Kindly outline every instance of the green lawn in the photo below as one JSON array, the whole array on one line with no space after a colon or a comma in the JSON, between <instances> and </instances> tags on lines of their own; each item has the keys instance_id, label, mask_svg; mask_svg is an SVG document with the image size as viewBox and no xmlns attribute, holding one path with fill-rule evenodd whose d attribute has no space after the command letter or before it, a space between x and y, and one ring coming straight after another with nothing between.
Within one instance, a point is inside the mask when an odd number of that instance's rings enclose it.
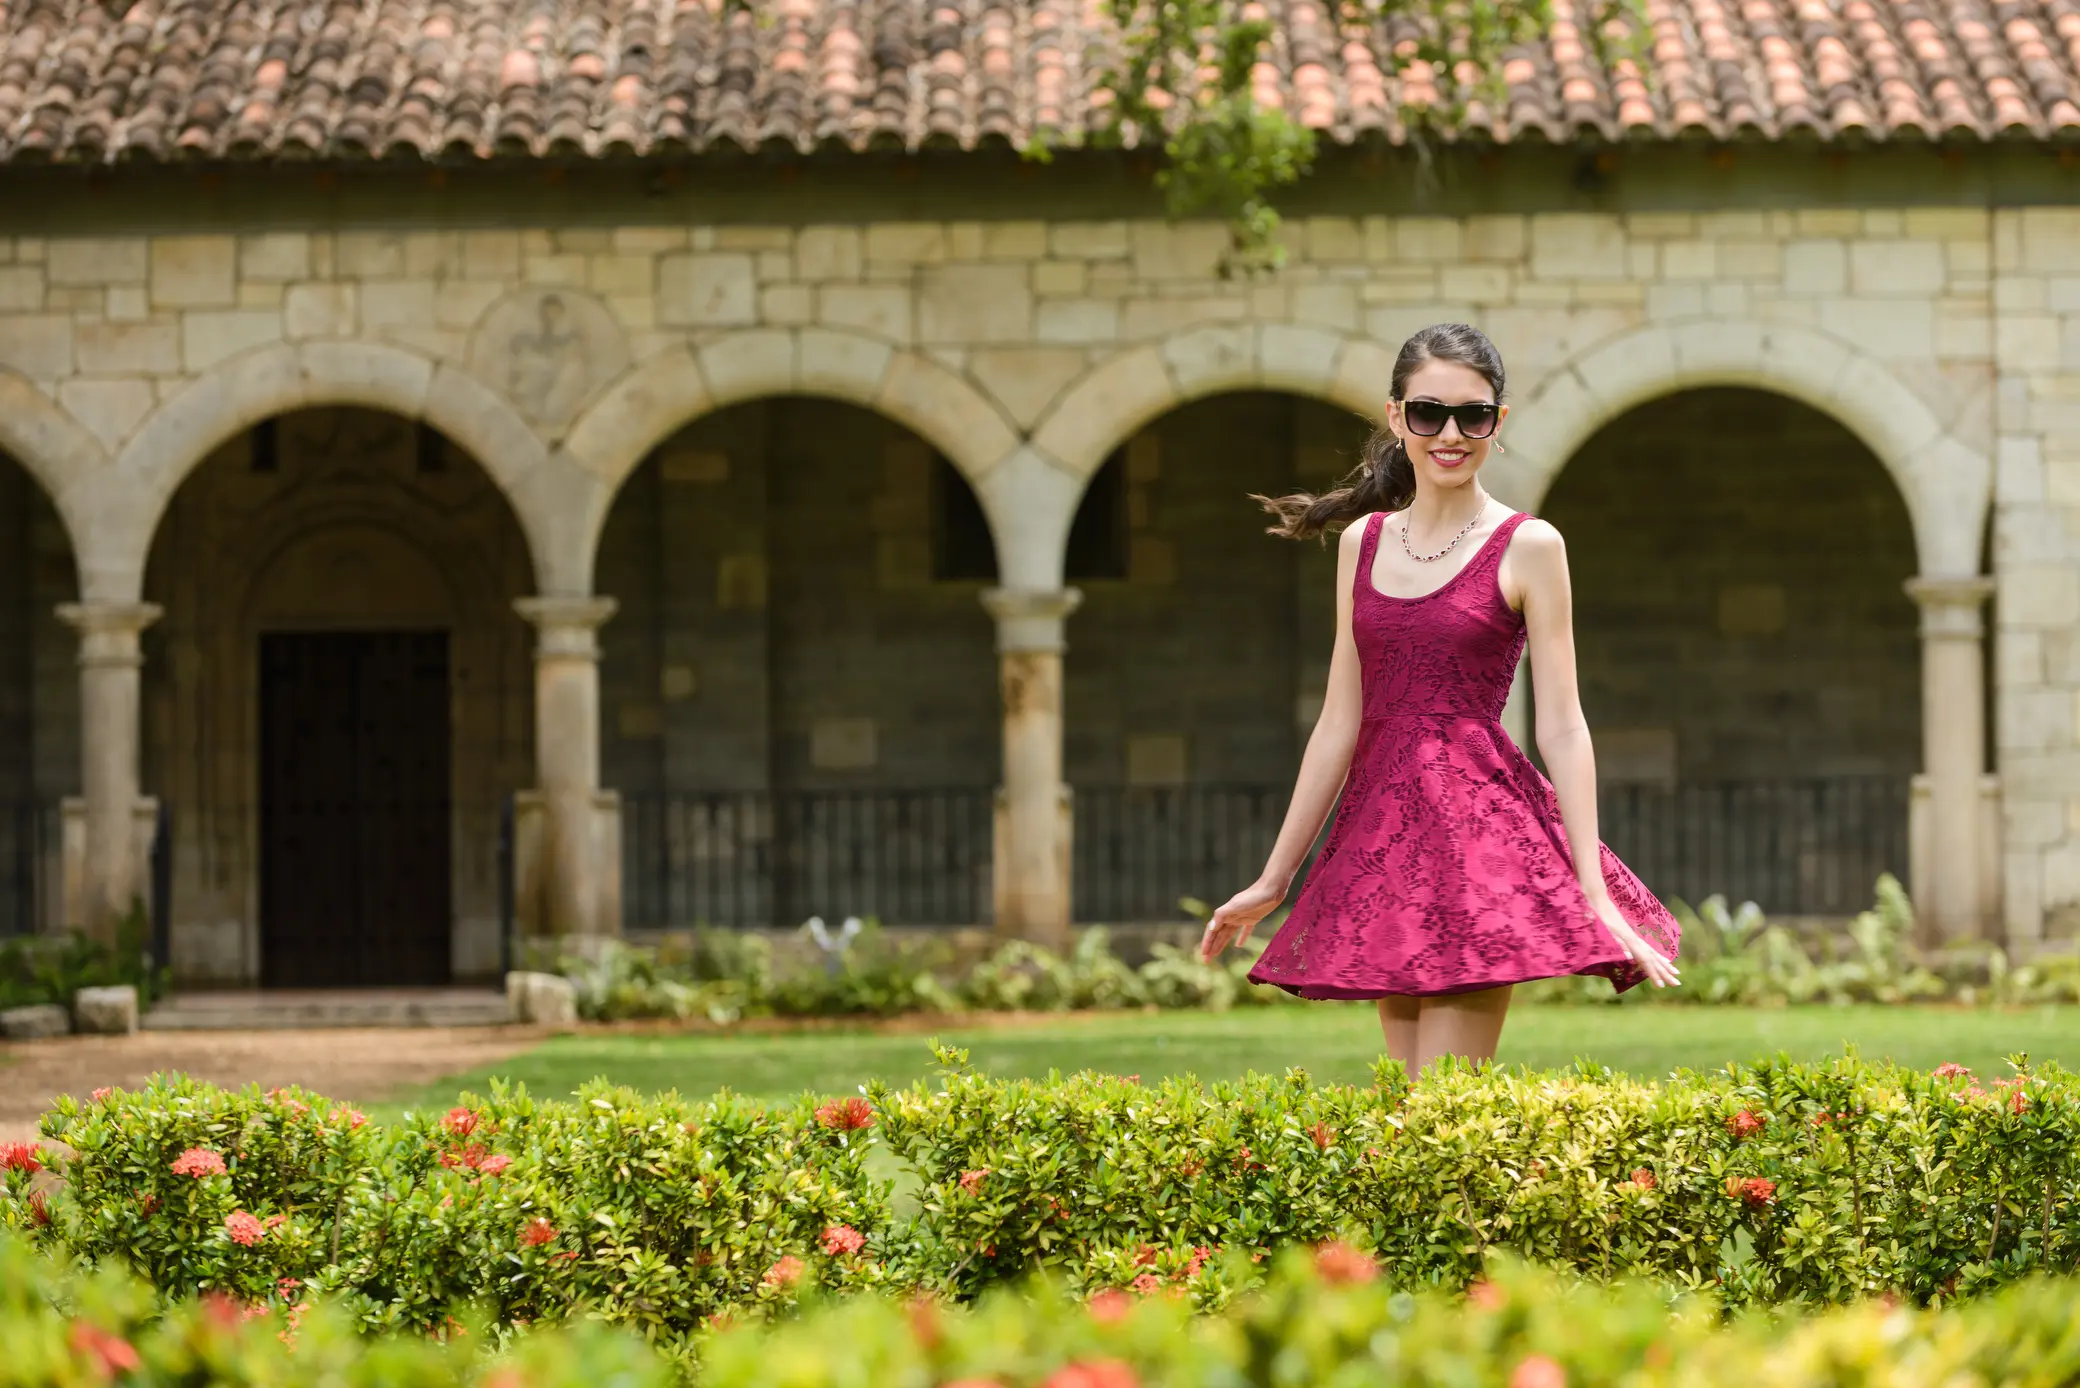
<instances>
[{"instance_id":1,"label":"green lawn","mask_svg":"<svg viewBox=\"0 0 2080 1388\"><path fill-rule=\"evenodd\" d=\"M1600 1008L1526 1007L1511 1015L1499 1059L1536 1068L1562 1066L1580 1057L1647 1077L1679 1067L1705 1069L1782 1050L1805 1059L1830 1057L1852 1043L1868 1058L1888 1058L1923 1069L1954 1059L1993 1075L2004 1073L2001 1057L2018 1050L2080 1070L2080 1007L2007 1011L1895 1007L1768 1009L1651 1007ZM1036 1025L946 1031L941 1038L969 1049L973 1063L992 1074L1026 1076L1089 1068L1156 1077L1185 1072L1211 1079L1300 1065L1322 1080L1363 1081L1379 1051L1376 1019L1368 1005L1317 1004L1220 1014L1173 1013L1064 1018ZM524 1083L537 1095L558 1096L599 1075L644 1090L704 1096L724 1086L761 1098L848 1092L871 1076L901 1083L926 1075L932 1064L924 1034L887 1035L861 1030L758 1036L600 1034L559 1038L500 1064L437 1083L383 1107L392 1115L416 1104L446 1104L460 1087L481 1086L492 1074Z\"/></svg>"}]
</instances>

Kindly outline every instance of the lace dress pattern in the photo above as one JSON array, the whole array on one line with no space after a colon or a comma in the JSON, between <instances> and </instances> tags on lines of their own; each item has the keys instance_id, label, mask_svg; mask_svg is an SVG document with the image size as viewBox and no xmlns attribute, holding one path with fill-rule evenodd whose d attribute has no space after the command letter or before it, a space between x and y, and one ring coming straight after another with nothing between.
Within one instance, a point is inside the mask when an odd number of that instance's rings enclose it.
<instances>
[{"instance_id":1,"label":"lace dress pattern","mask_svg":"<svg viewBox=\"0 0 2080 1388\"><path fill-rule=\"evenodd\" d=\"M1593 912L1576 879L1556 797L1549 783L1503 730L1499 721L1526 640L1523 615L1508 607L1498 584L1499 564L1524 514L1507 518L1459 572L1431 594L1402 600L1378 592L1371 576L1385 515L1368 518L1357 567L1352 618L1363 689L1361 728L1332 830L1284 925L1274 936L1249 976L1310 999L1445 995L1570 974L1604 975L1622 992L1645 979ZM1618 909L1649 944L1673 956L1680 926L1606 845L1600 856L1605 882Z\"/></svg>"}]
</instances>

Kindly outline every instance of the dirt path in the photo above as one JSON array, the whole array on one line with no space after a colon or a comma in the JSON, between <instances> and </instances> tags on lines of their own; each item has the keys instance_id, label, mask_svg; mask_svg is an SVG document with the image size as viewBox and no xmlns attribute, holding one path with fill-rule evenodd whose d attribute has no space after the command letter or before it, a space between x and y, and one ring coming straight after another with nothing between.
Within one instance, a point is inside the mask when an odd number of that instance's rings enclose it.
<instances>
[{"instance_id":1,"label":"dirt path","mask_svg":"<svg viewBox=\"0 0 2080 1388\"><path fill-rule=\"evenodd\" d=\"M33 1138L38 1118L57 1094L85 1095L100 1086L137 1087L155 1072L180 1071L226 1087L300 1085L339 1100L373 1103L396 1091L498 1060L537 1045L547 1033L524 1027L336 1029L300 1031L148 1032L126 1037L82 1037L0 1044L0 1142Z\"/></svg>"}]
</instances>

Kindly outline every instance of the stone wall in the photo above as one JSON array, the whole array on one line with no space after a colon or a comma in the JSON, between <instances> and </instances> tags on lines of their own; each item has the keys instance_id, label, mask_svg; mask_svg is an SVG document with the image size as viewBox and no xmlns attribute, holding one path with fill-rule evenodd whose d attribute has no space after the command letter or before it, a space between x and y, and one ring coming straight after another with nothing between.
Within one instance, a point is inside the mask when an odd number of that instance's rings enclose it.
<instances>
[{"instance_id":1,"label":"stone wall","mask_svg":"<svg viewBox=\"0 0 2080 1388\"><path fill-rule=\"evenodd\" d=\"M2021 945L2080 911L2080 665L2070 658L2080 602L2076 421L2080 212L1926 207L1299 218L1289 224L1290 266L1269 280L1220 279L1221 229L1144 221L657 224L635 205L622 225L354 226L152 236L113 226L86 236L0 238L0 437L63 502L92 599L134 598L161 508L200 458L260 417L310 403L358 403L431 420L477 459L509 495L543 592L613 591L594 542L624 481L679 429L741 402L799 393L842 399L904 426L964 471L991 517L1004 582L1027 589L1060 584L1065 541L1085 480L1126 441L1181 404L1234 390L1287 390L1347 412L1377 409L1395 345L1422 322L1465 317L1489 329L1511 362L1515 412L1491 481L1506 502L1535 508L1573 454L1629 408L1692 386L1775 390L1834 417L1869 448L1904 498L1918 573L1942 578L1978 573L1998 452L1999 741L2005 792L2008 932ZM1072 756L1117 761L1119 752L1077 747ZM1291 713L1274 739L1290 753Z\"/></svg>"}]
</instances>

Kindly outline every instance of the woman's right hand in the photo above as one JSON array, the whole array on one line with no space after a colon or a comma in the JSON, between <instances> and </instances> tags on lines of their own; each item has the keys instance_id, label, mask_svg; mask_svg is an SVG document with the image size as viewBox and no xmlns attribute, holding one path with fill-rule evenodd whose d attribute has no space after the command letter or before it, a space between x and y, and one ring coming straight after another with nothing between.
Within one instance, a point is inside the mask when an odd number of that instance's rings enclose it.
<instances>
[{"instance_id":1,"label":"woman's right hand","mask_svg":"<svg viewBox=\"0 0 2080 1388\"><path fill-rule=\"evenodd\" d=\"M1202 962L1210 963L1229 947L1246 941L1254 926L1282 902L1285 890L1260 881L1236 894L1214 912L1207 924L1200 948Z\"/></svg>"}]
</instances>

